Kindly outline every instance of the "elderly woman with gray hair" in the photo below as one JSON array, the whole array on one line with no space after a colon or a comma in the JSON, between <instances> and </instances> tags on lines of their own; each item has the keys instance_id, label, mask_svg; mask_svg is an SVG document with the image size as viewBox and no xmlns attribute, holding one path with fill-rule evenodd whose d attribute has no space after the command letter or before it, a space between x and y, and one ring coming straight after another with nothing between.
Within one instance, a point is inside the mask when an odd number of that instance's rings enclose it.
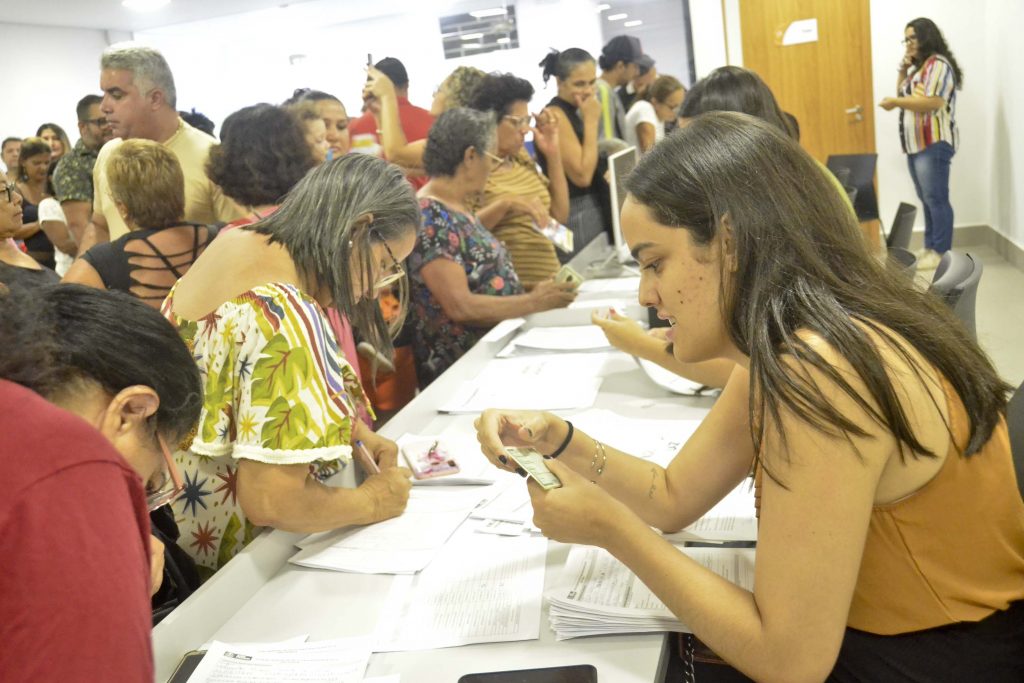
<instances>
[{"instance_id":1,"label":"elderly woman with gray hair","mask_svg":"<svg viewBox=\"0 0 1024 683\"><path fill-rule=\"evenodd\" d=\"M412 302L412 322L415 336L414 353L420 386L428 385L468 350L497 322L531 313L567 306L575 297L574 285L545 280L526 295L504 246L480 222L469 208L470 199L484 189L491 169L504 161L493 153L496 145L496 121L492 114L456 107L439 116L430 131L424 153L424 167L431 180L419 191L422 225L409 261Z\"/></svg>"},{"instance_id":2,"label":"elderly woman with gray hair","mask_svg":"<svg viewBox=\"0 0 1024 683\"><path fill-rule=\"evenodd\" d=\"M377 350L391 352L390 331L384 324L375 298L380 289L396 284L406 292L401 262L413 248L419 216L414 193L398 168L368 155L352 154L323 164L299 180L275 213L216 238L179 281L164 303L164 312L189 345L200 368L205 390L199 426L188 450L177 455L186 480L184 495L176 511L182 532L198 565L212 573L252 540L254 527L269 526L303 534L380 521L402 513L409 493L408 470L397 467L397 445L371 431L358 417L358 406L364 402L362 389L327 319L325 309L336 306ZM355 454L370 476L355 490L322 485L321 480L350 463Z\"/></svg>"}]
</instances>

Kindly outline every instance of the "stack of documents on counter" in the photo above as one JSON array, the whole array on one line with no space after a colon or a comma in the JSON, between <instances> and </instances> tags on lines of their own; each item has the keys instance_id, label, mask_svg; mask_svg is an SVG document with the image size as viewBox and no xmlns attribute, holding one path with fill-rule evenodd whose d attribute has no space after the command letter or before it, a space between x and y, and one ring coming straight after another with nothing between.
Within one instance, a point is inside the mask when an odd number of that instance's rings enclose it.
<instances>
[{"instance_id":1,"label":"stack of documents on counter","mask_svg":"<svg viewBox=\"0 0 1024 683\"><path fill-rule=\"evenodd\" d=\"M448 539L478 504L490 498L486 488L440 487L412 489L406 511L400 516L375 524L353 528L346 528L310 535L297 544L301 550L288 562L307 567L357 573L384 574L405 574L418 572L428 565Z\"/></svg>"},{"instance_id":2,"label":"stack of documents on counter","mask_svg":"<svg viewBox=\"0 0 1024 683\"><path fill-rule=\"evenodd\" d=\"M612 346L602 329L592 324L552 327L534 327L516 336L496 357L505 358L518 353L527 352L531 353L542 352L581 352L610 350Z\"/></svg>"},{"instance_id":3,"label":"stack of documents on counter","mask_svg":"<svg viewBox=\"0 0 1024 683\"><path fill-rule=\"evenodd\" d=\"M192 683L279 683L316 681L324 683L356 683L390 679L364 679L364 674L370 655L370 642L366 637L316 642L268 644L231 644L214 641L188 680Z\"/></svg>"},{"instance_id":4,"label":"stack of documents on counter","mask_svg":"<svg viewBox=\"0 0 1024 683\"><path fill-rule=\"evenodd\" d=\"M674 631L690 632L633 573L603 549L586 546L573 546L557 587L545 593L550 605L549 621L557 640L594 635ZM730 581L751 591L754 579L754 550L731 548L679 548L681 552Z\"/></svg>"},{"instance_id":5,"label":"stack of documents on counter","mask_svg":"<svg viewBox=\"0 0 1024 683\"><path fill-rule=\"evenodd\" d=\"M666 535L666 539L674 543L689 541L712 542L752 542L757 540L757 523L754 492L750 479L746 479L695 523L676 533Z\"/></svg>"}]
</instances>

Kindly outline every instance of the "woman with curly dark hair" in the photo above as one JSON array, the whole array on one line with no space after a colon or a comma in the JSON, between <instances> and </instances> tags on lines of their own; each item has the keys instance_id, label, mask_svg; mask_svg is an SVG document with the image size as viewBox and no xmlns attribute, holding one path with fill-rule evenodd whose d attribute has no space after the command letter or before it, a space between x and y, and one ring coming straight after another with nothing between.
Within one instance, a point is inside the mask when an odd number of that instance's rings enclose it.
<instances>
[{"instance_id":1,"label":"woman with curly dark hair","mask_svg":"<svg viewBox=\"0 0 1024 683\"><path fill-rule=\"evenodd\" d=\"M942 255L952 247L953 227L953 209L949 200L949 176L951 160L958 146L959 137L956 119L956 91L962 88L963 74L938 27L928 18L918 18L908 23L904 30L906 51L898 69L898 96L884 98L879 104L885 111L900 108L899 128L902 148L908 159L908 168L924 210L925 222L924 251L919 255L918 268L928 270L936 268Z\"/></svg>"},{"instance_id":2,"label":"woman with curly dark hair","mask_svg":"<svg viewBox=\"0 0 1024 683\"><path fill-rule=\"evenodd\" d=\"M62 281L128 292L154 308L158 308L176 281L184 275L218 233L215 228L183 221L185 203L183 171L177 157L161 144L140 138L126 140L111 155L107 164L107 177L111 193L130 231L116 240L95 245L71 266Z\"/></svg>"},{"instance_id":3,"label":"woman with curly dark hair","mask_svg":"<svg viewBox=\"0 0 1024 683\"><path fill-rule=\"evenodd\" d=\"M482 196L481 206L476 210L477 218L506 246L520 280L527 291L556 274L560 266L553 244L538 231L553 220L566 224L569 214L569 190L562 163L557 126L553 114L546 111L531 117L527 106L535 90L528 81L510 74L493 73L486 76L477 87L469 103L471 108L490 113L497 121L496 156ZM524 149L525 134L533 131L534 142L548 161L548 175L540 173L534 160Z\"/></svg>"},{"instance_id":4,"label":"woman with curly dark hair","mask_svg":"<svg viewBox=\"0 0 1024 683\"><path fill-rule=\"evenodd\" d=\"M260 220L274 211L286 193L318 163L306 141L304 130L296 117L285 109L271 104L261 103L240 109L227 117L222 126L221 143L211 148L206 168L208 177L223 190L224 194L242 205L251 207L251 214L228 225L228 229Z\"/></svg>"}]
</instances>

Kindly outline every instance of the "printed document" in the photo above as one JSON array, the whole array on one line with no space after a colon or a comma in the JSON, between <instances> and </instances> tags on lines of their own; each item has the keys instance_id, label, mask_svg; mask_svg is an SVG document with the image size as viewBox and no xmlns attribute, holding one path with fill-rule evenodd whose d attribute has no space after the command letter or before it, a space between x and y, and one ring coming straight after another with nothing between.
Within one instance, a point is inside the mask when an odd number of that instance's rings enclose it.
<instances>
[{"instance_id":1,"label":"printed document","mask_svg":"<svg viewBox=\"0 0 1024 683\"><path fill-rule=\"evenodd\" d=\"M450 541L443 554L416 576L396 576L378 626L376 652L431 649L479 643L537 639L539 635L547 540L542 537L525 536L511 537L477 534L467 525Z\"/></svg>"},{"instance_id":2,"label":"printed document","mask_svg":"<svg viewBox=\"0 0 1024 683\"><path fill-rule=\"evenodd\" d=\"M241 646L215 641L188 680L193 683L357 683L362 681L370 655L369 642L366 638L356 638L296 644L274 648L263 648L250 644Z\"/></svg>"}]
</instances>

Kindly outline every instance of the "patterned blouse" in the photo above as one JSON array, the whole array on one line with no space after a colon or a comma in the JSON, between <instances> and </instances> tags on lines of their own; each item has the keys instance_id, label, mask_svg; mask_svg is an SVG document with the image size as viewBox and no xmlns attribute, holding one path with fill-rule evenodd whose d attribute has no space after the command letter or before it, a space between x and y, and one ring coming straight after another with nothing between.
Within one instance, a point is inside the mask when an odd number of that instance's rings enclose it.
<instances>
[{"instance_id":1,"label":"patterned blouse","mask_svg":"<svg viewBox=\"0 0 1024 683\"><path fill-rule=\"evenodd\" d=\"M951 64L944 58L938 55L933 55L923 62L920 68L911 72L901 84L899 90L900 96L910 96L916 93L926 97L940 97L947 101L945 105L932 112L914 112L900 108L899 128L903 150L905 154L914 154L922 151L932 144L939 142L948 142L956 151L959 141L959 136L955 113L956 107L956 76Z\"/></svg>"},{"instance_id":2,"label":"patterned blouse","mask_svg":"<svg viewBox=\"0 0 1024 683\"><path fill-rule=\"evenodd\" d=\"M258 531L246 518L236 496L238 458L279 465L310 464L310 471L323 478L332 475L351 460L351 431L357 403L366 402L359 381L339 350L337 340L319 303L291 284L269 282L233 298L199 321L190 321L172 314L174 289L163 304L163 314L174 323L197 361L204 387L204 400L198 429L189 449L174 455L186 484L184 493L173 505L181 536L180 545L194 557L202 572L212 574L246 546Z\"/></svg>"},{"instance_id":3,"label":"patterned blouse","mask_svg":"<svg viewBox=\"0 0 1024 683\"><path fill-rule=\"evenodd\" d=\"M449 319L423 280L421 270L425 265L439 258L449 259L464 269L470 293L496 296L522 294L523 290L506 249L474 216L451 210L445 205L432 198L421 198L420 203L423 222L418 232L416 244L408 260L411 289L411 321L414 332L413 349L421 388L432 382L466 352L487 332L488 328L460 324Z\"/></svg>"}]
</instances>

